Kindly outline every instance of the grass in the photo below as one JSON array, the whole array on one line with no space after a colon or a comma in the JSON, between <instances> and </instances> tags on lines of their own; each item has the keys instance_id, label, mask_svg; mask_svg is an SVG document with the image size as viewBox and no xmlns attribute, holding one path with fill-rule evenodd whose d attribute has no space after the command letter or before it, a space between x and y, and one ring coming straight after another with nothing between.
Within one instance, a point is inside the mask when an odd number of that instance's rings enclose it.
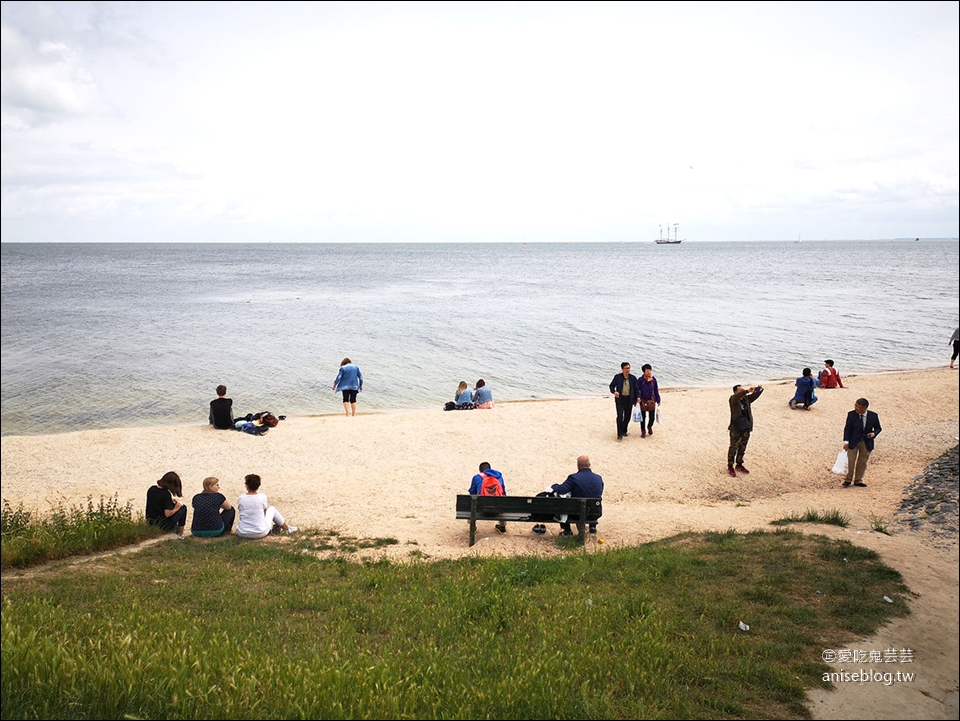
<instances>
[{"instance_id":1,"label":"grass","mask_svg":"<svg viewBox=\"0 0 960 721\"><path fill-rule=\"evenodd\" d=\"M871 515L870 521L872 530L876 532L891 536L892 533L888 526L887 522L884 516L879 516L875 515Z\"/></svg>"},{"instance_id":2,"label":"grass","mask_svg":"<svg viewBox=\"0 0 960 721\"><path fill-rule=\"evenodd\" d=\"M848 516L842 512L836 509L829 511L820 512L809 508L803 515L793 514L771 521L771 525L775 525L779 526L794 523L816 523L839 526L845 528L849 526L850 521Z\"/></svg>"},{"instance_id":3,"label":"grass","mask_svg":"<svg viewBox=\"0 0 960 721\"><path fill-rule=\"evenodd\" d=\"M870 633L892 617L908 613L902 579L871 551L843 542L781 530L775 532L687 534L639 547L590 552L574 548L559 557L494 557L422 562L414 549L405 564L379 559L358 561L319 546L339 536L322 532L254 542L231 538L162 543L78 569L4 581L2 600L2 718L721 718L805 718L805 689L826 686L821 651ZM737 629L739 620L750 625L748 634Z\"/></svg>"},{"instance_id":4,"label":"grass","mask_svg":"<svg viewBox=\"0 0 960 721\"><path fill-rule=\"evenodd\" d=\"M70 556L95 553L130 544L159 535L159 531L151 527L140 517L135 517L129 503L121 507L116 497L108 499L101 497L97 505L88 497L86 506L58 507L48 517L39 517L23 508L22 503L14 510L5 499L0 512L0 535L2 542L0 565L3 569L21 568Z\"/></svg>"}]
</instances>

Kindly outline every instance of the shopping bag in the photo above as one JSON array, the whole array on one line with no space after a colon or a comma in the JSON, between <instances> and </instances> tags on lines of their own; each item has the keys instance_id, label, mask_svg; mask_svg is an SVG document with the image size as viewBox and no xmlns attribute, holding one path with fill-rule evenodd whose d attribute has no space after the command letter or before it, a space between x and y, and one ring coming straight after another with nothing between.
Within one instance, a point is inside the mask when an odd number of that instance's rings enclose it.
<instances>
[{"instance_id":1,"label":"shopping bag","mask_svg":"<svg viewBox=\"0 0 960 721\"><path fill-rule=\"evenodd\" d=\"M655 420L658 425L663 423L662 422L662 414L661 407L658 405L656 408L655 416Z\"/></svg>"},{"instance_id":2,"label":"shopping bag","mask_svg":"<svg viewBox=\"0 0 960 721\"><path fill-rule=\"evenodd\" d=\"M847 451L842 449L838 454L835 462L831 471L835 474L845 475L848 471L848 458Z\"/></svg>"},{"instance_id":3,"label":"shopping bag","mask_svg":"<svg viewBox=\"0 0 960 721\"><path fill-rule=\"evenodd\" d=\"M643 424L643 414L641 409L639 405L634 407L633 414L633 423Z\"/></svg>"}]
</instances>

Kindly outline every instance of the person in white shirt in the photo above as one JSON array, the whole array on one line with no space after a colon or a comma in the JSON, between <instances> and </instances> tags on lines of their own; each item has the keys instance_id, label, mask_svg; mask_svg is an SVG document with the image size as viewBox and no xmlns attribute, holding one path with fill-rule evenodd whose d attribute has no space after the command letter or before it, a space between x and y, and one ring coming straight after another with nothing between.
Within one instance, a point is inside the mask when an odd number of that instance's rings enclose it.
<instances>
[{"instance_id":1,"label":"person in white shirt","mask_svg":"<svg viewBox=\"0 0 960 721\"><path fill-rule=\"evenodd\" d=\"M259 491L261 484L261 477L255 474L245 475L245 485L248 492L239 497L237 506L240 518L236 532L238 537L250 539L257 539L267 537L275 527L284 533L295 533L299 528L289 525L279 511L274 507L268 504L267 496Z\"/></svg>"}]
</instances>

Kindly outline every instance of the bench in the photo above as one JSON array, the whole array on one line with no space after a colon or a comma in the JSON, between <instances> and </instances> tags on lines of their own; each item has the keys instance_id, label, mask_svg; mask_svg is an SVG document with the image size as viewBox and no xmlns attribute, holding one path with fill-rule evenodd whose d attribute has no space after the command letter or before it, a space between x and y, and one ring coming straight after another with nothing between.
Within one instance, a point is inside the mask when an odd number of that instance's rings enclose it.
<instances>
[{"instance_id":1,"label":"bench","mask_svg":"<svg viewBox=\"0 0 960 721\"><path fill-rule=\"evenodd\" d=\"M475 544L477 521L547 523L559 523L557 516L566 515L570 523L576 523L579 533L581 545L585 541L585 526L589 523L595 523L602 515L601 498L567 498L543 496L534 497L458 495L456 503L456 519L470 521L470 547Z\"/></svg>"}]
</instances>

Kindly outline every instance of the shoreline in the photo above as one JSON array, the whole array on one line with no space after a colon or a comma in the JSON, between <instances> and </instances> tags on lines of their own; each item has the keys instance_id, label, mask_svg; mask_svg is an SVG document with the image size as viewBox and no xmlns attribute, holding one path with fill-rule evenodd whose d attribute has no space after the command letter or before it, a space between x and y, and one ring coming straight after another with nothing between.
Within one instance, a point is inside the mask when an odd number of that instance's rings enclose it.
<instances>
[{"instance_id":1,"label":"shoreline","mask_svg":"<svg viewBox=\"0 0 960 721\"><path fill-rule=\"evenodd\" d=\"M573 396L514 398L494 401L497 406L505 406L518 404L547 403L609 399L610 393L592 394ZM367 416L377 414L387 414L391 415L442 410L442 401L436 406L402 406L387 408L363 409L362 394L358 397L358 416ZM891 369L843 375L842 379L864 378L905 373L909 374L951 369L941 364L903 369ZM173 422L144 425L114 426L87 430L100 432L105 431L192 427L197 425L206 426L206 422L193 423L181 422ZM660 386L661 393L720 390L732 387L732 382L727 384ZM293 415L274 410L275 415L282 414L286 415L288 420L295 418L316 419L345 416L339 407L334 411ZM797 376L763 379L757 381L743 379L736 381L742 384L781 385L794 382ZM0 438L41 437L64 435L84 431L73 429L59 432L43 432L23 434L0 434ZM813 369L815 373L820 369Z\"/></svg>"}]
</instances>

